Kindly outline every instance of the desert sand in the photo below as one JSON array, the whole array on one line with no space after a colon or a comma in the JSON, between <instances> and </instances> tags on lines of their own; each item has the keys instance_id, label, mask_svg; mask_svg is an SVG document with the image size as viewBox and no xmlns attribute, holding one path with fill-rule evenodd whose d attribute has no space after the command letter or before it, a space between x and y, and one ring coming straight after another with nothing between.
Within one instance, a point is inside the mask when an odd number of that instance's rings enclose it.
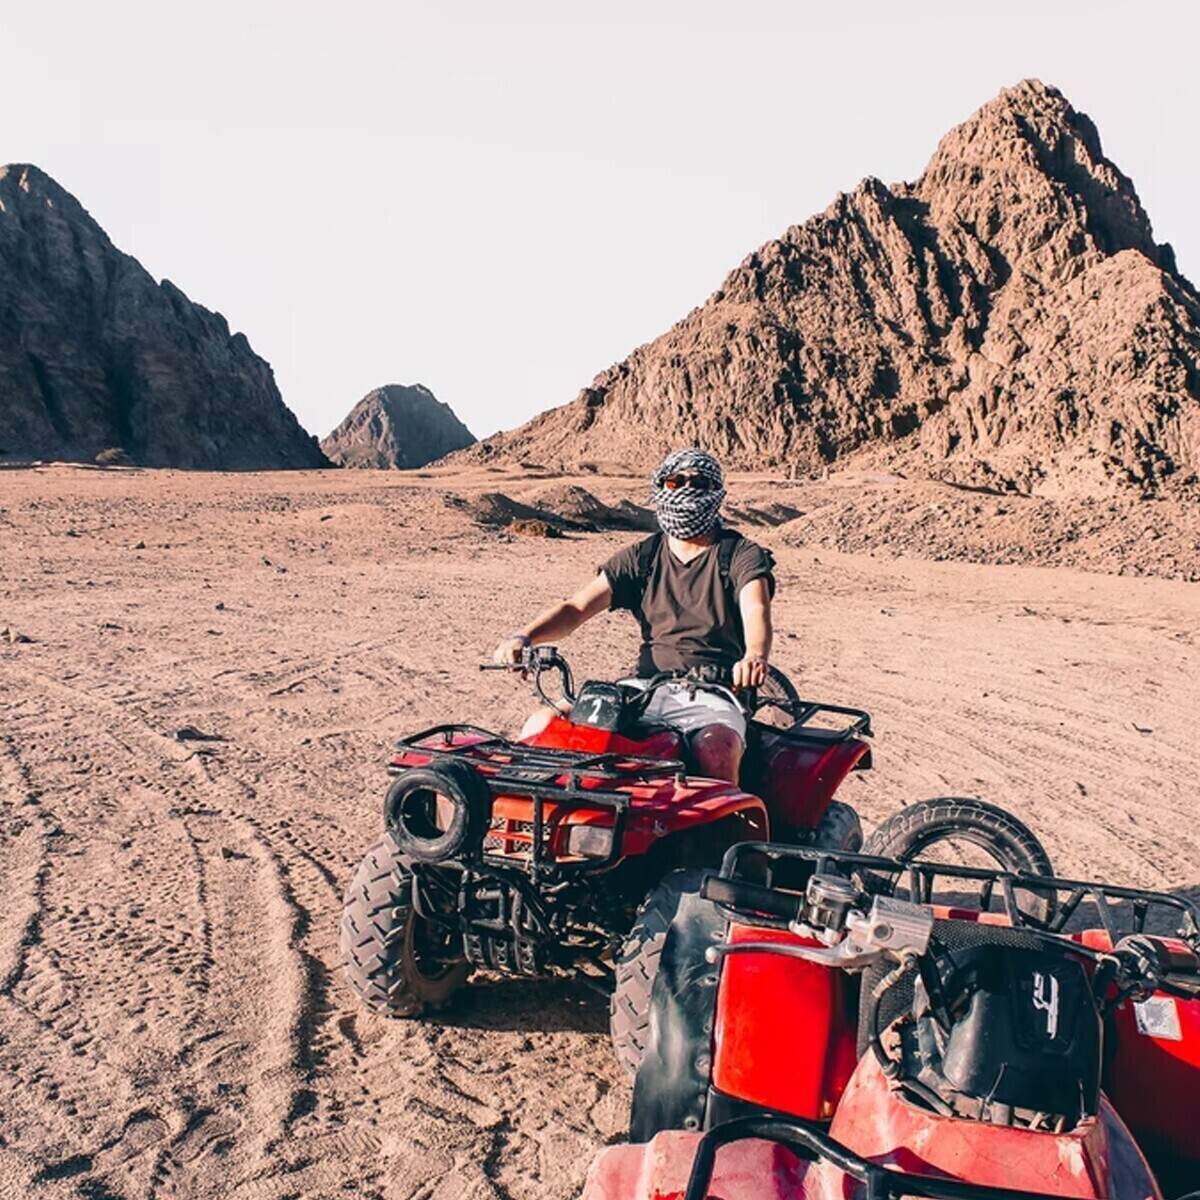
<instances>
[{"instance_id":1,"label":"desert sand","mask_svg":"<svg viewBox=\"0 0 1200 1200\"><path fill-rule=\"evenodd\" d=\"M501 635L570 589L634 533L605 533L553 539L512 537L473 523L470 498L495 489L519 499L547 485L516 472L215 475L54 467L0 472L0 629L0 723L0 1196L102 1200L317 1197L550 1200L575 1195L596 1148L622 1137L630 1091L608 1050L604 1001L575 984L478 980L438 1019L396 1023L364 1014L340 979L335 946L342 888L379 824L390 742L429 723L457 718L512 732L533 702L519 681L475 669ZM1038 567L926 561L793 543L784 527L749 530L778 554L777 662L809 697L867 707L876 717L875 771L853 775L842 791L872 825L912 799L945 793L979 796L1012 808L1039 832L1061 872L1193 891L1200 882L1200 673L1196 667L1200 590L1187 582ZM634 655L634 622L621 613L598 619L565 647L580 675L612 678ZM608 502L646 499L641 481L589 476L580 482ZM771 480L741 478L731 492L742 504L780 498ZM186 727L221 740L179 739Z\"/></svg>"}]
</instances>

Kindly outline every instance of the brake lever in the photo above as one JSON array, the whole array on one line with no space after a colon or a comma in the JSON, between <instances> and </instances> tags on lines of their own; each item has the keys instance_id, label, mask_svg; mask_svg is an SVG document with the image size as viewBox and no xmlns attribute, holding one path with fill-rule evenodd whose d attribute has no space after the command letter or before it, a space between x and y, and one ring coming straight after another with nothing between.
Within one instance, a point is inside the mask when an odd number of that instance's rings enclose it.
<instances>
[{"instance_id":1,"label":"brake lever","mask_svg":"<svg viewBox=\"0 0 1200 1200\"><path fill-rule=\"evenodd\" d=\"M877 895L868 914L851 908L847 916L842 937L831 945L810 946L763 942L713 945L706 952L706 958L713 964L728 955L752 952L781 954L825 966L851 970L860 970L884 958L894 959L902 965L928 950L934 922L932 912L924 906ZM801 920L789 921L789 929L799 936L822 940L822 930L813 928Z\"/></svg>"},{"instance_id":2,"label":"brake lever","mask_svg":"<svg viewBox=\"0 0 1200 1200\"><path fill-rule=\"evenodd\" d=\"M713 965L724 958L747 953L763 953L795 958L829 967L851 970L864 968L882 958L885 952L881 949L865 949L846 939L831 947L792 945L768 941L713 945L705 950L705 959Z\"/></svg>"}]
</instances>

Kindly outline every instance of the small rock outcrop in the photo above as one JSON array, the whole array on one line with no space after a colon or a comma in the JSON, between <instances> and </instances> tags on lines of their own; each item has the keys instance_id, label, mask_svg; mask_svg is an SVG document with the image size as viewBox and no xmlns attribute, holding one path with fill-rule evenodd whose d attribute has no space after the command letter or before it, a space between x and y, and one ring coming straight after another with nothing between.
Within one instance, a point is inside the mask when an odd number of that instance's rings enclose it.
<instances>
[{"instance_id":1,"label":"small rock outcrop","mask_svg":"<svg viewBox=\"0 0 1200 1200\"><path fill-rule=\"evenodd\" d=\"M243 334L231 334L224 317L193 302L167 279L159 285L135 259L119 251L77 200L34 165L0 166L0 445L6 461L41 459L93 462L99 455L147 466L234 470L320 467L330 464L283 402L269 365L254 353Z\"/></svg>"},{"instance_id":2,"label":"small rock outcrop","mask_svg":"<svg viewBox=\"0 0 1200 1200\"><path fill-rule=\"evenodd\" d=\"M321 442L322 451L334 462L345 467L384 469L410 469L423 466L452 452L471 446L477 440L446 404L437 400L432 391L420 384L408 386L392 384L373 390L360 400L341 424Z\"/></svg>"},{"instance_id":3,"label":"small rock outcrop","mask_svg":"<svg viewBox=\"0 0 1200 1200\"><path fill-rule=\"evenodd\" d=\"M1131 181L1103 155L1096 127L1055 89L1031 80L1005 91L942 140L920 180L890 187L870 178L819 214L750 254L703 306L596 378L576 400L470 452L569 467L594 459L646 467L668 448L691 443L709 447L732 465L809 472L854 456L880 459L894 470L929 475L968 486L1081 495L1128 489L1146 494L1195 482L1200 463L1200 298L1176 266L1170 246L1158 245Z\"/></svg>"}]
</instances>

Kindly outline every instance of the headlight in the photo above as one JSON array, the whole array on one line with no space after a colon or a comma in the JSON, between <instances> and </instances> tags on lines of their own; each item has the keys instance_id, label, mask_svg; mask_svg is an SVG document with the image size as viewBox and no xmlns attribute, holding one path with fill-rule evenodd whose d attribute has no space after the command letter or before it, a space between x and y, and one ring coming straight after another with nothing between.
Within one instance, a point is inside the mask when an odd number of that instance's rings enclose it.
<instances>
[{"instance_id":1,"label":"headlight","mask_svg":"<svg viewBox=\"0 0 1200 1200\"><path fill-rule=\"evenodd\" d=\"M577 824L569 826L566 838L566 854L603 859L611 855L614 843L614 827L608 826L585 824Z\"/></svg>"}]
</instances>

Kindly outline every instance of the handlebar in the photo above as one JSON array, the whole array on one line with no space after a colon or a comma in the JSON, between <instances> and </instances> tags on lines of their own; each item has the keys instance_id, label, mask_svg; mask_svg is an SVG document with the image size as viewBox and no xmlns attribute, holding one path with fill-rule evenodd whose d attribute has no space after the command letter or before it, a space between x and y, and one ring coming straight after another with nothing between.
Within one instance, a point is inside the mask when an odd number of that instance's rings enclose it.
<instances>
[{"instance_id":1,"label":"handlebar","mask_svg":"<svg viewBox=\"0 0 1200 1200\"><path fill-rule=\"evenodd\" d=\"M564 716L575 700L572 672L567 661L554 645L530 646L523 647L520 659L512 663L479 663L479 671L507 671L532 676L536 692L545 703ZM679 683L723 695L752 715L756 689L745 689L741 696L719 681L693 677L672 672L658 672L642 684L641 693L633 702L637 709L644 710L656 690L666 684ZM547 670L558 671L563 703L547 695L541 685L540 676Z\"/></svg>"},{"instance_id":2,"label":"handlebar","mask_svg":"<svg viewBox=\"0 0 1200 1200\"><path fill-rule=\"evenodd\" d=\"M1106 975L1115 985L1115 994L1108 999L1111 1007L1127 997L1144 997L1161 990L1184 998L1200 997L1200 956L1188 945L1145 934L1137 934L1121 938L1110 953L1099 956Z\"/></svg>"},{"instance_id":3,"label":"handlebar","mask_svg":"<svg viewBox=\"0 0 1200 1200\"><path fill-rule=\"evenodd\" d=\"M858 882L817 872L809 876L803 894L722 875L708 875L701 883L700 896L730 911L744 923L781 927L822 944L802 946L775 941L745 942L710 947L707 957L712 963L730 954L763 953L787 955L853 971L881 959L903 963L927 952L935 925L933 909L885 895L863 892ZM1097 964L1092 984L1099 1003L1109 1012L1127 998L1140 999L1159 991L1185 998L1200 998L1200 954L1185 941L1138 933L1120 938L1110 951L1094 950L1075 942L1063 943L1064 951L1089 957ZM1051 940L1057 935L1042 930L1042 935Z\"/></svg>"},{"instance_id":4,"label":"handlebar","mask_svg":"<svg viewBox=\"0 0 1200 1200\"><path fill-rule=\"evenodd\" d=\"M554 646L536 646L528 645L523 648L520 659L513 663L482 663L478 665L481 671L500 670L532 675L535 690L543 702L563 716L568 713L576 698L573 685L573 677L568 663ZM541 675L548 670L558 671L562 699L557 700L546 694L541 682Z\"/></svg>"}]
</instances>

